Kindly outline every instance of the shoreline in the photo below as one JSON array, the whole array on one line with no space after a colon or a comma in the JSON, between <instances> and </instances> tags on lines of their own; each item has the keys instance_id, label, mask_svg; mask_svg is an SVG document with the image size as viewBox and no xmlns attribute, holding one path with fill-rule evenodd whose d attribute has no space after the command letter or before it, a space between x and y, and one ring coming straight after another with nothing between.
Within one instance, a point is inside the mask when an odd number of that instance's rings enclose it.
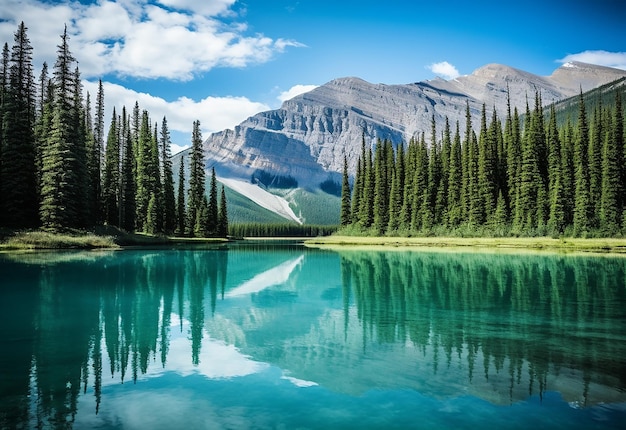
<instances>
[{"instance_id":1,"label":"shoreline","mask_svg":"<svg viewBox=\"0 0 626 430\"><path fill-rule=\"evenodd\" d=\"M312 239L305 241L305 246L328 249L353 250L390 250L394 249L411 250L426 249L430 250L465 251L473 250L507 252L534 251L548 251L560 253L587 253L621 255L626 255L626 239L596 239L568 238L556 239L548 237L519 238L513 237L509 238L505 237L488 238L482 237L471 238L449 237L375 237L353 236L326 236Z\"/></svg>"}]
</instances>

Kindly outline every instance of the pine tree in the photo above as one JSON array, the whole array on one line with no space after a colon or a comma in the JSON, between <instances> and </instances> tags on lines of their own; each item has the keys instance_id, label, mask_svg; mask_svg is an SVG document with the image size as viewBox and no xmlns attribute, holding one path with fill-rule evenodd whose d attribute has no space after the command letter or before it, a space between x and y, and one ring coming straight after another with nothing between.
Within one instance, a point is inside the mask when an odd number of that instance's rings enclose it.
<instances>
[{"instance_id":1,"label":"pine tree","mask_svg":"<svg viewBox=\"0 0 626 430\"><path fill-rule=\"evenodd\" d=\"M520 196L521 160L522 160L519 115L516 107L512 116L511 114L510 99L506 102L508 107L507 114L507 118L505 122L505 128L504 137L507 155L507 181L508 197L508 202L510 217L514 225L520 225L521 214L519 211L518 200Z\"/></svg>"},{"instance_id":2,"label":"pine tree","mask_svg":"<svg viewBox=\"0 0 626 430\"><path fill-rule=\"evenodd\" d=\"M549 177L549 187L548 185L550 206L548 222L548 230L554 234L563 234L566 225L565 212L565 198L563 182L562 165L562 149L557 127L555 110L554 105L551 105L547 134L548 161Z\"/></svg>"},{"instance_id":3,"label":"pine tree","mask_svg":"<svg viewBox=\"0 0 626 430\"><path fill-rule=\"evenodd\" d=\"M177 234L182 236L185 235L186 229L185 227L186 223L185 196L185 188L184 165L184 156L181 155L180 160L180 164L178 180L178 184L177 203L176 208Z\"/></svg>"},{"instance_id":4,"label":"pine tree","mask_svg":"<svg viewBox=\"0 0 626 430\"><path fill-rule=\"evenodd\" d=\"M139 231L162 232L163 219L161 177L159 165L159 146L157 136L157 125L152 130L148 112L143 110L139 138L137 143L139 147L138 151L136 183L137 184L136 197L136 226ZM154 217L152 221L156 222L156 225L148 225L147 211L149 203L154 194Z\"/></svg>"},{"instance_id":5,"label":"pine tree","mask_svg":"<svg viewBox=\"0 0 626 430\"><path fill-rule=\"evenodd\" d=\"M457 120L450 156L448 178L448 196L447 223L448 227L456 227L461 223L462 215L461 189L462 185L462 163L461 165L462 154L459 124Z\"/></svg>"},{"instance_id":6,"label":"pine tree","mask_svg":"<svg viewBox=\"0 0 626 430\"><path fill-rule=\"evenodd\" d=\"M532 116L527 106L526 116L527 120L524 129L524 134L522 142L522 158L519 185L519 196L517 204L518 215L516 228L529 231L535 229L538 224L537 216L538 198L540 194L539 188L543 186L541 177L536 143L543 138L540 135L539 121L543 121L538 112L538 106L535 106Z\"/></svg>"},{"instance_id":7,"label":"pine tree","mask_svg":"<svg viewBox=\"0 0 626 430\"><path fill-rule=\"evenodd\" d=\"M389 216L388 231L391 233L395 233L401 226L401 221L403 202L404 178L405 176L405 163L404 148L402 142L397 146L395 164L393 171L393 175L391 185L389 200Z\"/></svg>"},{"instance_id":8,"label":"pine tree","mask_svg":"<svg viewBox=\"0 0 626 430\"><path fill-rule=\"evenodd\" d=\"M342 178L341 206L340 213L340 222L341 226L346 226L350 224L352 220L351 207L351 202L350 197L351 193L348 174L348 169L347 158L344 154L344 160Z\"/></svg>"},{"instance_id":9,"label":"pine tree","mask_svg":"<svg viewBox=\"0 0 626 430\"><path fill-rule=\"evenodd\" d=\"M57 60L54 67L53 79L54 85L54 95L51 125L47 141L42 151L42 169L40 215L42 224L47 230L62 230L82 224L80 205L84 203L86 195L85 178L80 174L84 166L79 165L85 159L84 154L85 147L84 142L77 142L76 118L74 112L76 105L76 87L75 76L70 69L75 60L69 49L67 27L61 37L61 44L57 46Z\"/></svg>"},{"instance_id":10,"label":"pine tree","mask_svg":"<svg viewBox=\"0 0 626 430\"><path fill-rule=\"evenodd\" d=\"M187 213L189 232L192 237L197 230L198 220L200 218L203 201L206 199L205 194L205 174L204 157L202 145L202 138L200 128L200 123L197 119L193 124L192 135L192 141L190 165L190 175L188 193Z\"/></svg>"},{"instance_id":11,"label":"pine tree","mask_svg":"<svg viewBox=\"0 0 626 430\"><path fill-rule=\"evenodd\" d=\"M574 136L573 126L569 117L559 134L561 141L561 183L563 188L564 210L564 222L566 226L573 224L575 201L575 189L574 176L575 178L574 157L573 155L574 151Z\"/></svg>"},{"instance_id":12,"label":"pine tree","mask_svg":"<svg viewBox=\"0 0 626 430\"><path fill-rule=\"evenodd\" d=\"M620 200L624 185L621 179L621 168L623 161L621 148L623 147L623 126L621 96L618 90L616 94L614 113L609 129L606 134L603 147L602 156L602 177L601 198L599 214L600 220L600 226L608 235L615 235L620 231L623 204Z\"/></svg>"},{"instance_id":13,"label":"pine tree","mask_svg":"<svg viewBox=\"0 0 626 430\"><path fill-rule=\"evenodd\" d=\"M105 149L105 161L103 175L102 194L102 198L104 214L104 221L109 225L118 225L119 202L118 195L120 176L119 168L120 164L120 148L118 124L118 117L114 106L108 133L107 141Z\"/></svg>"},{"instance_id":14,"label":"pine tree","mask_svg":"<svg viewBox=\"0 0 626 430\"><path fill-rule=\"evenodd\" d=\"M593 112L591 126L591 134L589 138L588 157L589 186L590 210L590 227L595 228L599 227L600 210L602 191L602 157L605 134L603 127L603 118L602 97L600 97L596 106Z\"/></svg>"},{"instance_id":15,"label":"pine tree","mask_svg":"<svg viewBox=\"0 0 626 430\"><path fill-rule=\"evenodd\" d=\"M428 182L429 158L428 148L426 146L424 134L422 133L416 149L416 158L415 169L413 177L412 191L411 218L411 230L418 231L422 229L422 224L424 217L426 199Z\"/></svg>"},{"instance_id":16,"label":"pine tree","mask_svg":"<svg viewBox=\"0 0 626 430\"><path fill-rule=\"evenodd\" d=\"M388 222L389 210L388 205L389 189L387 180L388 172L386 149L387 141L382 142L378 139L374 157L374 189L373 214L374 220L373 225L378 234L382 234L385 232Z\"/></svg>"},{"instance_id":17,"label":"pine tree","mask_svg":"<svg viewBox=\"0 0 626 430\"><path fill-rule=\"evenodd\" d=\"M445 224L447 221L448 195L450 162L450 154L452 150L451 132L448 118L446 116L443 132L440 159L441 170L440 173L440 181L436 198L435 211L437 214L436 224Z\"/></svg>"},{"instance_id":18,"label":"pine tree","mask_svg":"<svg viewBox=\"0 0 626 430\"><path fill-rule=\"evenodd\" d=\"M591 223L591 216L592 208L590 200L589 187L588 156L587 152L589 144L588 128L584 98L581 89L579 100L578 123L578 130L574 144L574 164L575 194L574 221L573 219L574 233L577 236L583 234L589 230Z\"/></svg>"},{"instance_id":19,"label":"pine tree","mask_svg":"<svg viewBox=\"0 0 626 430\"><path fill-rule=\"evenodd\" d=\"M485 123L481 122L481 127L485 127L484 133L481 129L481 137L479 141L479 154L478 173L479 177L478 184L482 200L483 208L483 222L487 221L494 222L493 217L496 207L496 202L499 194L498 181L497 151L498 141L497 129L499 125L495 108L488 130L486 127L486 114L484 104L483 107L483 115Z\"/></svg>"},{"instance_id":20,"label":"pine tree","mask_svg":"<svg viewBox=\"0 0 626 430\"><path fill-rule=\"evenodd\" d=\"M198 237L207 237L208 233L206 229L209 222L208 220L209 218L208 201L206 195L203 195L199 207L198 207L196 219L193 232L193 236Z\"/></svg>"},{"instance_id":21,"label":"pine tree","mask_svg":"<svg viewBox=\"0 0 626 430\"><path fill-rule=\"evenodd\" d=\"M89 191L90 196L89 199L92 203L92 214L94 223L97 224L101 223L103 219L103 210L101 206L102 198L102 169L104 154L104 91L102 81L99 79L98 91L96 101L95 121L92 127L88 127L92 132L92 139L90 147L88 150ZM91 116L90 111L87 115Z\"/></svg>"},{"instance_id":22,"label":"pine tree","mask_svg":"<svg viewBox=\"0 0 626 430\"><path fill-rule=\"evenodd\" d=\"M210 237L217 236L218 230L219 214L219 210L218 191L216 175L214 167L213 169L212 167L210 184L209 191L209 196L207 208L207 214L205 234Z\"/></svg>"},{"instance_id":23,"label":"pine tree","mask_svg":"<svg viewBox=\"0 0 626 430\"><path fill-rule=\"evenodd\" d=\"M359 219L360 225L364 228L368 228L372 226L374 219L374 203L375 181L371 147L368 147L366 155L363 162L363 192L360 200Z\"/></svg>"},{"instance_id":24,"label":"pine tree","mask_svg":"<svg viewBox=\"0 0 626 430\"><path fill-rule=\"evenodd\" d=\"M413 187L417 155L417 145L414 137L412 137L409 141L404 157L403 170L404 170L402 194L402 204L399 219L399 230L408 231L411 227L412 216L413 192Z\"/></svg>"},{"instance_id":25,"label":"pine tree","mask_svg":"<svg viewBox=\"0 0 626 430\"><path fill-rule=\"evenodd\" d=\"M136 218L136 183L135 178L136 166L136 162L134 146L134 141L130 124L130 120L126 112L126 107L122 108L122 134L123 138L122 149L121 186L121 201L120 205L121 213L121 227L127 231L134 231Z\"/></svg>"},{"instance_id":26,"label":"pine tree","mask_svg":"<svg viewBox=\"0 0 626 430\"><path fill-rule=\"evenodd\" d=\"M22 21L15 34L9 62L8 79L3 91L2 110L2 141L1 146L2 166L0 172L2 176L0 181L3 204L1 211L5 225L18 228L38 226L39 221L38 214L35 142L34 126L35 122L35 93L32 60L32 50L26 27ZM3 64L5 76L7 65Z\"/></svg>"},{"instance_id":27,"label":"pine tree","mask_svg":"<svg viewBox=\"0 0 626 430\"><path fill-rule=\"evenodd\" d=\"M70 139L72 146L73 159L72 168L78 182L75 186L72 201L75 206L78 216L74 224L75 227L81 228L93 225L92 221L91 206L88 199L89 179L87 152L88 149L86 123L84 115L83 88L79 68L75 67L72 77L72 87L71 89L72 97Z\"/></svg>"},{"instance_id":28,"label":"pine tree","mask_svg":"<svg viewBox=\"0 0 626 430\"><path fill-rule=\"evenodd\" d=\"M150 232L153 234L162 233L164 225L164 195L162 183L162 175L160 167L160 148L158 136L158 124L155 123L151 145L150 155L151 159L150 168L150 177L152 178L150 192L150 197L154 196L155 204L155 210L154 223L150 227Z\"/></svg>"},{"instance_id":29,"label":"pine tree","mask_svg":"<svg viewBox=\"0 0 626 430\"><path fill-rule=\"evenodd\" d=\"M470 222L471 198L471 183L470 179L471 175L470 162L470 148L472 145L472 139L473 133L471 115L469 104L469 102L466 102L466 111L465 115L466 123L464 137L462 144L461 159L461 206L462 222Z\"/></svg>"},{"instance_id":30,"label":"pine tree","mask_svg":"<svg viewBox=\"0 0 626 430\"><path fill-rule=\"evenodd\" d=\"M217 233L218 237L226 238L229 233L228 214L226 197L225 190L224 186L222 184L221 189L219 208L218 221L218 229Z\"/></svg>"},{"instance_id":31,"label":"pine tree","mask_svg":"<svg viewBox=\"0 0 626 430\"><path fill-rule=\"evenodd\" d=\"M161 126L161 163L163 174L164 214L164 231L168 234L173 233L176 227L176 206L171 156L171 143L169 129L168 129L166 117L164 117Z\"/></svg>"},{"instance_id":32,"label":"pine tree","mask_svg":"<svg viewBox=\"0 0 626 430\"><path fill-rule=\"evenodd\" d=\"M425 231L431 229L439 220L439 214L436 206L438 191L440 186L442 165L441 160L441 150L439 141L437 139L436 126L434 114L431 119L431 144L428 153L428 168L427 181L424 190L424 199L422 215L422 227Z\"/></svg>"},{"instance_id":33,"label":"pine tree","mask_svg":"<svg viewBox=\"0 0 626 430\"><path fill-rule=\"evenodd\" d=\"M4 121L5 111L8 94L9 66L9 52L8 43L5 43L3 47L2 56L2 61L0 65L0 225L2 225L4 216L3 211L4 204L3 187L3 175L2 171L3 161L4 131Z\"/></svg>"},{"instance_id":34,"label":"pine tree","mask_svg":"<svg viewBox=\"0 0 626 430\"><path fill-rule=\"evenodd\" d=\"M351 223L355 224L359 222L360 218L361 201L363 196L364 184L364 166L366 154L365 149L365 140L364 135L362 135L361 144L361 155L357 163L357 168L354 181L354 188L352 194Z\"/></svg>"}]
</instances>

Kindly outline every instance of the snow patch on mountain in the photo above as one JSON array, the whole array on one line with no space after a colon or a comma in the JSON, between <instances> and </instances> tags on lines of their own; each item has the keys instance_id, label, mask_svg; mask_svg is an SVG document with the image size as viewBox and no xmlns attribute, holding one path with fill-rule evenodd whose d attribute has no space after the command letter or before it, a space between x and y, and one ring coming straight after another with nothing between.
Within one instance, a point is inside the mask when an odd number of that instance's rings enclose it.
<instances>
[{"instance_id":1,"label":"snow patch on mountain","mask_svg":"<svg viewBox=\"0 0 626 430\"><path fill-rule=\"evenodd\" d=\"M243 180L228 178L219 178L219 181L231 189L241 194L260 206L277 214L289 220L302 224L302 222L294 213L286 199L282 197L272 194L269 192L256 185Z\"/></svg>"}]
</instances>

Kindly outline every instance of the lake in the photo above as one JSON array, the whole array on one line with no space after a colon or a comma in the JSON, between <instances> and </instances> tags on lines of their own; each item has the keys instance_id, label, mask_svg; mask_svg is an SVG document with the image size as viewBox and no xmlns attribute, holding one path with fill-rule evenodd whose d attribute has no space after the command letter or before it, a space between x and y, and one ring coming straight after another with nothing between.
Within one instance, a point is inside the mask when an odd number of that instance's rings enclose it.
<instances>
[{"instance_id":1,"label":"lake","mask_svg":"<svg viewBox=\"0 0 626 430\"><path fill-rule=\"evenodd\" d=\"M109 252L65 252L0 255L0 428L149 429L193 428L220 429L377 429L502 428L623 429L626 422L626 257L484 252L319 250L286 243L270 245L255 243L194 250L133 250Z\"/></svg>"}]
</instances>

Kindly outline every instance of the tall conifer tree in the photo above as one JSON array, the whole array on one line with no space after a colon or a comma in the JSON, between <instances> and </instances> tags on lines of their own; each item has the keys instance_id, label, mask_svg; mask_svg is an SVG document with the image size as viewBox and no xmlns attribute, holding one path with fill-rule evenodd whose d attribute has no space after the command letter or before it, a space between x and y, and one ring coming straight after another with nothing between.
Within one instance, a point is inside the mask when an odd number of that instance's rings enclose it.
<instances>
[{"instance_id":1,"label":"tall conifer tree","mask_svg":"<svg viewBox=\"0 0 626 430\"><path fill-rule=\"evenodd\" d=\"M192 140L190 164L190 175L188 193L187 213L189 233L193 236L198 223L198 219L201 215L203 201L206 200L205 193L205 167L203 150L202 145L202 137L200 129L200 123L197 119L193 124L192 133Z\"/></svg>"},{"instance_id":2,"label":"tall conifer tree","mask_svg":"<svg viewBox=\"0 0 626 430\"><path fill-rule=\"evenodd\" d=\"M77 226L82 220L80 207L84 202L85 196L81 191L84 187L86 178L80 176L83 167L77 165L85 159L80 153L84 148L84 142L76 142L77 134L75 128L75 75L71 72L71 68L75 61L69 49L67 27L61 37L61 44L57 46L57 59L55 63L53 76L54 94L51 125L47 141L42 151L42 171L40 215L43 227L49 230L61 230Z\"/></svg>"},{"instance_id":3,"label":"tall conifer tree","mask_svg":"<svg viewBox=\"0 0 626 430\"><path fill-rule=\"evenodd\" d=\"M588 125L585 104L581 88L579 100L578 122L577 126L578 132L575 138L574 147L574 171L575 185L574 230L574 235L581 235L589 230L591 223L592 203L590 200L589 188L588 151L589 144Z\"/></svg>"},{"instance_id":4,"label":"tall conifer tree","mask_svg":"<svg viewBox=\"0 0 626 430\"><path fill-rule=\"evenodd\" d=\"M348 167L347 158L344 154L344 159L342 177L341 207L340 208L340 224L343 226L350 224L352 219L351 212L351 202L350 197L351 193L348 174Z\"/></svg>"},{"instance_id":5,"label":"tall conifer tree","mask_svg":"<svg viewBox=\"0 0 626 430\"><path fill-rule=\"evenodd\" d=\"M218 222L218 232L217 230L218 237L226 238L229 234L229 230L228 213L226 195L224 185L222 185L221 188L219 207Z\"/></svg>"},{"instance_id":6,"label":"tall conifer tree","mask_svg":"<svg viewBox=\"0 0 626 430\"><path fill-rule=\"evenodd\" d=\"M161 164L163 175L164 219L164 231L168 234L173 233L176 227L176 204L174 190L174 185L171 156L172 158L170 134L167 123L166 117L164 117L161 126Z\"/></svg>"},{"instance_id":7,"label":"tall conifer tree","mask_svg":"<svg viewBox=\"0 0 626 430\"><path fill-rule=\"evenodd\" d=\"M186 219L185 196L185 187L184 164L184 157L182 154L180 158L180 163L178 179L178 184L177 203L176 207L177 233L182 236L186 234Z\"/></svg>"},{"instance_id":8,"label":"tall conifer tree","mask_svg":"<svg viewBox=\"0 0 626 430\"><path fill-rule=\"evenodd\" d=\"M209 190L209 195L207 209L206 234L209 236L217 236L218 232L219 214L219 208L218 191L216 175L214 167L211 171L211 176Z\"/></svg>"},{"instance_id":9,"label":"tall conifer tree","mask_svg":"<svg viewBox=\"0 0 626 430\"><path fill-rule=\"evenodd\" d=\"M119 189L120 174L119 170L120 162L120 146L118 124L118 117L114 106L108 133L107 141L105 149L105 159L103 175L102 195L104 214L104 221L109 225L118 225L119 201L119 197L118 193Z\"/></svg>"},{"instance_id":10,"label":"tall conifer tree","mask_svg":"<svg viewBox=\"0 0 626 430\"><path fill-rule=\"evenodd\" d=\"M619 232L621 225L622 209L622 203L619 196L623 193L624 184L621 180L621 170L623 161L621 148L623 147L623 128L622 109L620 92L616 90L615 108L613 117L608 130L604 142L602 154L602 177L601 198L599 214L601 227L608 235L615 235Z\"/></svg>"},{"instance_id":11,"label":"tall conifer tree","mask_svg":"<svg viewBox=\"0 0 626 430\"><path fill-rule=\"evenodd\" d=\"M0 210L6 225L14 227L33 227L39 224L38 213L34 126L35 122L35 93L32 60L32 48L27 33L27 28L22 21L14 35L14 41L8 65L8 82L3 90L2 111L2 127L1 150L2 162L0 183L2 187L0 191L4 205ZM6 80L6 63L4 72Z\"/></svg>"}]
</instances>

